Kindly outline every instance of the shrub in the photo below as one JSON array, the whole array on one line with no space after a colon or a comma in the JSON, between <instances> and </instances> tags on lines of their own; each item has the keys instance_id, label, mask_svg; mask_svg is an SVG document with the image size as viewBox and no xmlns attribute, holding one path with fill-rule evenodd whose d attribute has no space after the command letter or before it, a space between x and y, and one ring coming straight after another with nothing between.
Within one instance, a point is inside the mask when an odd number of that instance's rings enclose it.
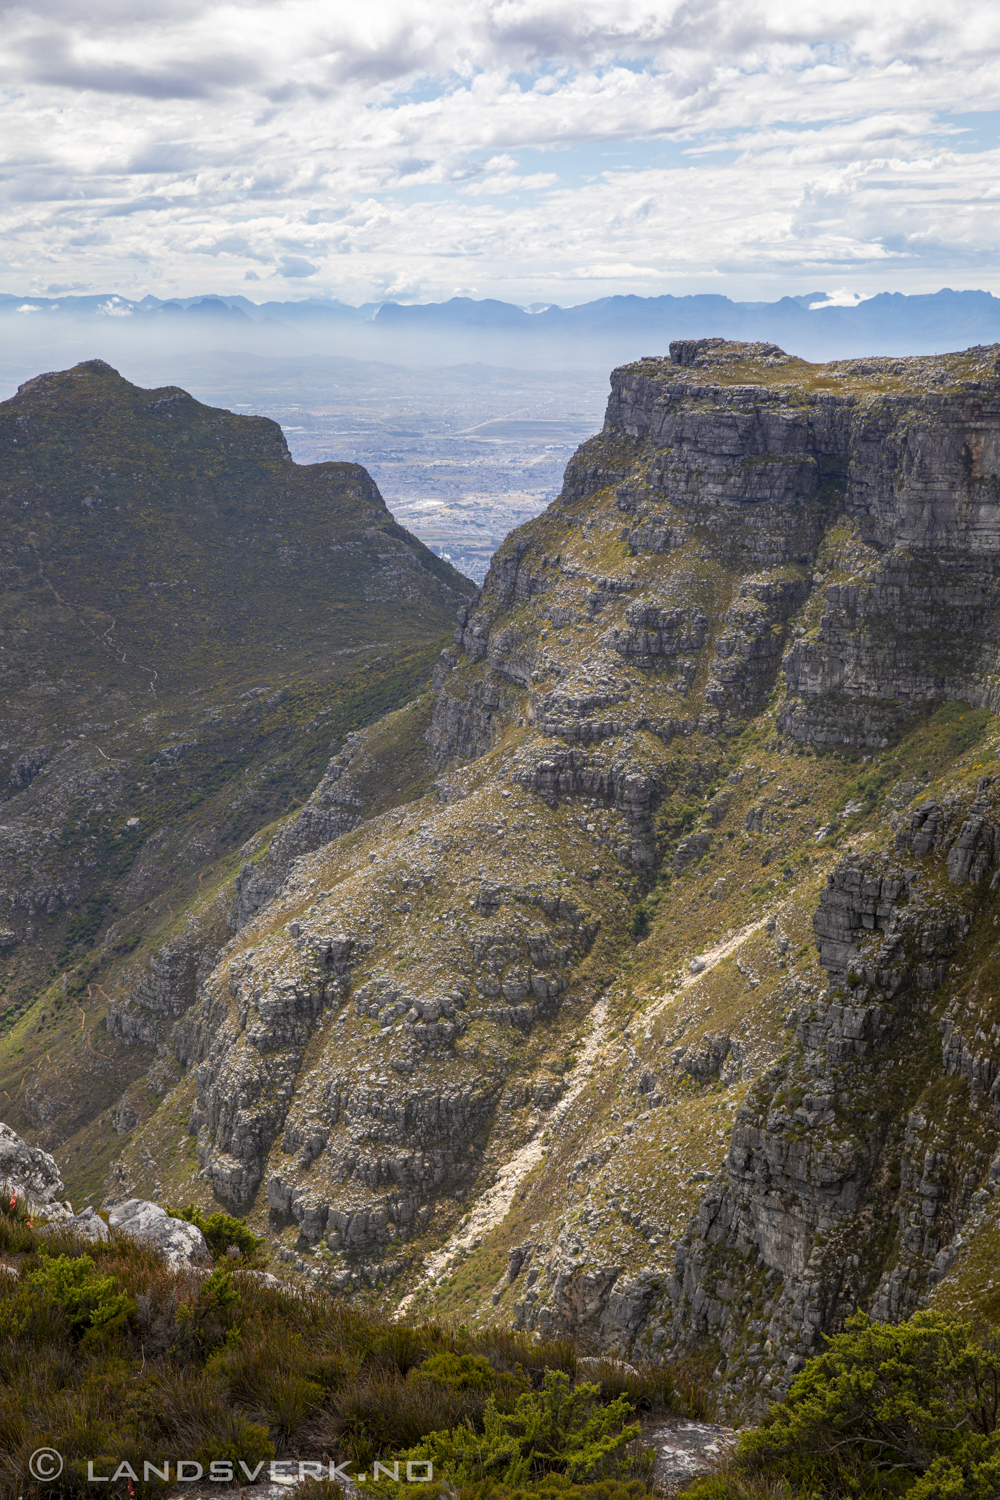
<instances>
[{"instance_id":1,"label":"shrub","mask_svg":"<svg viewBox=\"0 0 1000 1500\"><path fill-rule=\"evenodd\" d=\"M532 1336L526 1333L500 1327L491 1327L477 1334L471 1345L473 1352L482 1353L496 1370L513 1373L521 1370L531 1378L534 1385L540 1386L546 1371L554 1369L562 1370L572 1379L576 1373L576 1351L572 1341L565 1339L550 1339L532 1343Z\"/></svg>"},{"instance_id":2,"label":"shrub","mask_svg":"<svg viewBox=\"0 0 1000 1500\"><path fill-rule=\"evenodd\" d=\"M95 1336L108 1334L122 1327L136 1312L135 1302L110 1276L101 1277L89 1255L75 1257L60 1255L45 1259L39 1269L29 1272L21 1286L18 1302L9 1314L9 1330L16 1336L46 1323L46 1313L56 1311L64 1319L70 1338L95 1340Z\"/></svg>"},{"instance_id":3,"label":"shrub","mask_svg":"<svg viewBox=\"0 0 1000 1500\"><path fill-rule=\"evenodd\" d=\"M642 940L648 933L650 929L650 914L648 906L642 902L638 902L631 910L629 922L629 931L631 936L638 941Z\"/></svg>"},{"instance_id":4,"label":"shrub","mask_svg":"<svg viewBox=\"0 0 1000 1500\"><path fill-rule=\"evenodd\" d=\"M414 1378L421 1380L433 1380L454 1390L467 1390L492 1391L496 1385L496 1375L488 1360L484 1356L468 1354L460 1355L447 1351L443 1351L425 1360L414 1372Z\"/></svg>"},{"instance_id":5,"label":"shrub","mask_svg":"<svg viewBox=\"0 0 1000 1500\"><path fill-rule=\"evenodd\" d=\"M426 1359L432 1344L432 1338L428 1337L429 1330L419 1330L403 1325L391 1325L386 1329L379 1331L373 1341L368 1357L370 1362L388 1371L392 1370L403 1376Z\"/></svg>"},{"instance_id":6,"label":"shrub","mask_svg":"<svg viewBox=\"0 0 1000 1500\"><path fill-rule=\"evenodd\" d=\"M635 1413L624 1396L602 1406L598 1384L582 1384L574 1388L564 1371L548 1370L540 1392L523 1392L511 1412L501 1412L492 1397L486 1402L481 1435L468 1423L446 1431L435 1431L403 1458L432 1460L436 1474L464 1484L490 1478L504 1485L519 1486L529 1479L555 1470L578 1482L599 1476L608 1460L617 1455L639 1434L639 1424L630 1422Z\"/></svg>"},{"instance_id":7,"label":"shrub","mask_svg":"<svg viewBox=\"0 0 1000 1500\"><path fill-rule=\"evenodd\" d=\"M198 1357L203 1357L226 1339L239 1336L235 1322L240 1306L240 1296L232 1281L230 1273L222 1267L217 1268L202 1282L191 1300L181 1300L177 1303L175 1315L178 1334L176 1349L186 1349Z\"/></svg>"},{"instance_id":8,"label":"shrub","mask_svg":"<svg viewBox=\"0 0 1000 1500\"><path fill-rule=\"evenodd\" d=\"M788 1394L758 1428L742 1437L730 1473L711 1488L706 1481L686 1492L690 1500L737 1500L751 1479L766 1483L787 1480L794 1494L897 1496L913 1500L994 1500L1000 1489L1000 1336L992 1332L977 1338L971 1324L938 1312L917 1312L909 1321L893 1326L875 1323L860 1312L849 1320L845 1332L830 1339L826 1352L809 1362L794 1381Z\"/></svg>"},{"instance_id":9,"label":"shrub","mask_svg":"<svg viewBox=\"0 0 1000 1500\"><path fill-rule=\"evenodd\" d=\"M31 1482L27 1465L34 1448L51 1445L66 1458L58 1490L65 1500L94 1495L86 1466L126 1462L139 1477L145 1460L237 1461L252 1469L283 1452L312 1460L333 1452L366 1469L373 1458L404 1456L430 1443L455 1450L475 1491L486 1481L499 1500L515 1500L520 1485L564 1476L551 1490L553 1500L632 1500L649 1491L648 1473L638 1487L620 1486L640 1473L629 1446L637 1429L623 1392L608 1401L596 1384L572 1390L576 1351L567 1339L532 1344L530 1336L508 1330L396 1325L374 1311L319 1294L302 1297L220 1264L209 1275L171 1268L154 1250L114 1231L108 1241L91 1246L54 1227L41 1241L24 1221L30 1241L18 1275L0 1278L0 1496L39 1500L52 1490ZM134 1500L151 1498L161 1481L132 1480ZM121 1500L126 1482L101 1486ZM598 1490L579 1488L592 1477L603 1481Z\"/></svg>"},{"instance_id":10,"label":"shrub","mask_svg":"<svg viewBox=\"0 0 1000 1500\"><path fill-rule=\"evenodd\" d=\"M232 1249L236 1250L247 1265L262 1266L267 1262L264 1253L265 1239L253 1234L241 1220L221 1211L207 1216L190 1203L186 1209L167 1208L169 1215L194 1225L203 1233L213 1258L218 1261Z\"/></svg>"},{"instance_id":11,"label":"shrub","mask_svg":"<svg viewBox=\"0 0 1000 1500\"><path fill-rule=\"evenodd\" d=\"M435 1432L459 1426L470 1432L481 1426L488 1398L481 1390L457 1390L437 1382L377 1376L350 1383L339 1393L310 1430L314 1442L323 1449L337 1444L362 1466L384 1453L401 1454Z\"/></svg>"}]
</instances>

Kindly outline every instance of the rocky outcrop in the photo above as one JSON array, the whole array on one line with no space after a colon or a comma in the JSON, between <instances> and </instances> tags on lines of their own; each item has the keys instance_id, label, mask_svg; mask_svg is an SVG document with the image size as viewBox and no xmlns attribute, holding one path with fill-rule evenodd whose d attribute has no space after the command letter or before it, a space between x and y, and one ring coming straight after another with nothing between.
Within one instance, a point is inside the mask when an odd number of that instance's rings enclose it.
<instances>
[{"instance_id":1,"label":"rocky outcrop","mask_svg":"<svg viewBox=\"0 0 1000 1500\"><path fill-rule=\"evenodd\" d=\"M10 1127L0 1121L0 1189L25 1202L32 1213L50 1218L64 1219L72 1213L71 1205L64 1200L65 1189L57 1164L52 1156L39 1148L30 1146Z\"/></svg>"},{"instance_id":2,"label":"rocky outcrop","mask_svg":"<svg viewBox=\"0 0 1000 1500\"><path fill-rule=\"evenodd\" d=\"M222 942L203 929L203 924L189 920L185 931L154 952L144 967L134 977L123 996L111 1002L106 1019L107 1032L131 1044L144 1044L155 1048L167 1039L176 1020L186 1012L195 1001L199 981L213 966Z\"/></svg>"},{"instance_id":3,"label":"rocky outcrop","mask_svg":"<svg viewBox=\"0 0 1000 1500\"><path fill-rule=\"evenodd\" d=\"M195 1225L170 1216L159 1204L141 1199L130 1199L112 1208L108 1215L108 1225L157 1252L172 1271L194 1266L209 1266L212 1258L202 1231Z\"/></svg>"},{"instance_id":4,"label":"rocky outcrop","mask_svg":"<svg viewBox=\"0 0 1000 1500\"><path fill-rule=\"evenodd\" d=\"M874 858L847 858L832 872L814 918L817 946L831 982L825 995L804 1000L794 1012L796 1051L757 1081L738 1112L723 1177L710 1186L678 1251L673 1276L650 1298L641 1318L619 1328L619 1347L688 1347L710 1337L722 1350L720 1372L738 1387L781 1389L818 1345L859 1303L890 1319L910 1312L954 1261L956 1236L983 1196L981 1187L1000 1137L1000 1094L993 1036L975 1026L976 1005L955 1001L940 1023L939 1086L906 1066L937 1028L927 1000L947 976L949 962L973 931L975 909L967 905L970 875L982 883L991 868L996 807L992 778L983 778L976 799L920 805L900 829L896 851ZM968 1093L973 1111L987 1103L990 1117L972 1126L965 1111L941 1113L941 1086L950 1077ZM707 1035L697 1057L697 1076L703 1081L726 1054L725 1041ZM898 1191L890 1188L894 1157L900 1159Z\"/></svg>"},{"instance_id":5,"label":"rocky outcrop","mask_svg":"<svg viewBox=\"0 0 1000 1500\"><path fill-rule=\"evenodd\" d=\"M367 800L356 773L351 775L352 764L363 752L367 737L361 732L348 734L343 750L330 761L324 775L298 815L279 830L260 857L244 864L235 880L234 925L239 929L265 906L283 883L295 858L325 845L355 827L365 814Z\"/></svg>"},{"instance_id":6,"label":"rocky outcrop","mask_svg":"<svg viewBox=\"0 0 1000 1500\"><path fill-rule=\"evenodd\" d=\"M294 973L257 972L251 953L239 966L231 964L226 979L216 972L190 1028L176 1036L183 1062L197 1061L198 1103L191 1120L192 1129L199 1132L199 1155L203 1170L219 1197L238 1206L247 1203L259 1184L270 1147L288 1109L305 1046L324 1007L340 998L347 988L353 944L348 936L319 937L297 935L299 962Z\"/></svg>"}]
</instances>

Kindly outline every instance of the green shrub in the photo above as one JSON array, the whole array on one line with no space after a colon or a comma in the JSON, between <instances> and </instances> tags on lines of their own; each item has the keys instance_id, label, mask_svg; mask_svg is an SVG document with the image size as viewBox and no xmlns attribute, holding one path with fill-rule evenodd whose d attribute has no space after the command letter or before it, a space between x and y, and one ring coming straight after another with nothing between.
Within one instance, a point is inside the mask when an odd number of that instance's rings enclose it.
<instances>
[{"instance_id":1,"label":"green shrub","mask_svg":"<svg viewBox=\"0 0 1000 1500\"><path fill-rule=\"evenodd\" d=\"M241 1220L221 1211L206 1216L191 1203L184 1209L167 1208L169 1215L195 1225L203 1233L214 1260L220 1260L232 1249L236 1249L246 1265L262 1266L266 1259L264 1253L265 1239L254 1235Z\"/></svg>"},{"instance_id":2,"label":"green shrub","mask_svg":"<svg viewBox=\"0 0 1000 1500\"><path fill-rule=\"evenodd\" d=\"M786 1480L795 1494L903 1497L912 1500L994 1500L1000 1490L1000 1336L992 1332L977 1338L972 1325L940 1312L918 1312L908 1321L893 1326L875 1323L859 1312L849 1321L845 1332L830 1339L826 1352L806 1364L785 1398L758 1428L742 1437L725 1488L688 1490L689 1500L734 1500L745 1492L735 1482Z\"/></svg>"},{"instance_id":3,"label":"green shrub","mask_svg":"<svg viewBox=\"0 0 1000 1500\"><path fill-rule=\"evenodd\" d=\"M563 1370L572 1380L576 1373L576 1351L571 1339L544 1339L534 1343L530 1334L501 1327L490 1327L477 1334L469 1347L487 1358L496 1370L513 1373L519 1370L528 1375L536 1386L540 1386L547 1370Z\"/></svg>"},{"instance_id":4,"label":"green shrub","mask_svg":"<svg viewBox=\"0 0 1000 1500\"><path fill-rule=\"evenodd\" d=\"M496 1387L496 1375L488 1360L484 1356L468 1354L460 1355L447 1351L443 1351L425 1360L414 1372L414 1378L420 1380L433 1380L452 1389L491 1391Z\"/></svg>"},{"instance_id":5,"label":"green shrub","mask_svg":"<svg viewBox=\"0 0 1000 1500\"><path fill-rule=\"evenodd\" d=\"M571 1389L576 1353L568 1339L533 1344L529 1335L505 1329L399 1325L372 1310L319 1294L301 1297L221 1264L206 1278L171 1269L155 1251L121 1234L91 1246L54 1227L41 1239L33 1235L17 1276L0 1278L0 1497L42 1500L52 1490L29 1481L28 1460L38 1446L52 1446L65 1456L58 1490L63 1500L93 1497L86 1463L107 1476L123 1460L141 1477L143 1460L239 1461L252 1468L283 1453L313 1461L334 1453L366 1470L374 1458L417 1456L427 1443L453 1449L478 1495L484 1480L500 1500L515 1500L521 1485L559 1480L544 1491L555 1500L637 1500L649 1491L648 1472L626 1487L641 1471L630 1447L637 1429L624 1393L608 1402L597 1385ZM151 1500L161 1481L133 1480L134 1500ZM125 1482L101 1486L121 1500ZM597 1490L579 1488L592 1478L602 1480Z\"/></svg>"},{"instance_id":6,"label":"green shrub","mask_svg":"<svg viewBox=\"0 0 1000 1500\"><path fill-rule=\"evenodd\" d=\"M427 1357L434 1341L433 1336L429 1338L427 1329L418 1330L402 1324L392 1325L378 1332L373 1341L368 1356L369 1363L404 1376L412 1369L421 1364Z\"/></svg>"},{"instance_id":7,"label":"green shrub","mask_svg":"<svg viewBox=\"0 0 1000 1500\"><path fill-rule=\"evenodd\" d=\"M530 1488L507 1486L488 1481L460 1486L457 1493L460 1500L647 1500L648 1486L640 1480L608 1479L587 1484L575 1483L566 1476L558 1473L550 1473L531 1483Z\"/></svg>"},{"instance_id":8,"label":"green shrub","mask_svg":"<svg viewBox=\"0 0 1000 1500\"><path fill-rule=\"evenodd\" d=\"M334 1444L363 1467L384 1453L403 1454L433 1433L456 1427L473 1431L481 1426L488 1398L481 1390L457 1390L436 1381L376 1376L347 1384L311 1429L313 1438L320 1447L331 1451Z\"/></svg>"},{"instance_id":9,"label":"green shrub","mask_svg":"<svg viewBox=\"0 0 1000 1500\"><path fill-rule=\"evenodd\" d=\"M617 1455L639 1434L639 1424L629 1421L635 1414L624 1396L602 1406L598 1384L583 1384L573 1387L564 1371L548 1370L540 1392L524 1392L517 1400L512 1412L501 1412L492 1397L486 1403L481 1434L469 1423L433 1433L402 1458L433 1461L435 1473L460 1484L490 1479L512 1487L553 1470L578 1482L599 1476L608 1460Z\"/></svg>"},{"instance_id":10,"label":"green shrub","mask_svg":"<svg viewBox=\"0 0 1000 1500\"><path fill-rule=\"evenodd\" d=\"M637 941L641 941L648 933L650 929L650 914L648 906L644 902L639 902L631 910L629 922L629 933Z\"/></svg>"},{"instance_id":11,"label":"green shrub","mask_svg":"<svg viewBox=\"0 0 1000 1500\"><path fill-rule=\"evenodd\" d=\"M95 1338L121 1328L136 1312L136 1302L109 1276L101 1277L90 1256L59 1256L45 1259L39 1269L29 1272L19 1289L18 1304L9 1313L9 1328L14 1337L46 1322L46 1314L55 1311L64 1319L70 1337L76 1339Z\"/></svg>"},{"instance_id":12,"label":"green shrub","mask_svg":"<svg viewBox=\"0 0 1000 1500\"><path fill-rule=\"evenodd\" d=\"M178 1333L176 1348L185 1350L202 1358L225 1340L235 1340L239 1332L236 1326L236 1317L240 1307L240 1294L233 1284L231 1274L223 1267L217 1266L199 1287L195 1296L178 1302L175 1315Z\"/></svg>"}]
</instances>

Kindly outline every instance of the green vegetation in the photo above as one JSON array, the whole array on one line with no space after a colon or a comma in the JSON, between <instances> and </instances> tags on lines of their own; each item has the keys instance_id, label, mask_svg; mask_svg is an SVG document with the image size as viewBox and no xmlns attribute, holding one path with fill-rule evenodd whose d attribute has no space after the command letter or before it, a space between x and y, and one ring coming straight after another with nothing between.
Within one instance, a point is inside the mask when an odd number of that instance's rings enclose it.
<instances>
[{"instance_id":1,"label":"green vegetation","mask_svg":"<svg viewBox=\"0 0 1000 1500\"><path fill-rule=\"evenodd\" d=\"M264 1239L253 1234L242 1221L225 1212L219 1211L206 1215L190 1203L185 1209L167 1209L169 1215L195 1225L203 1234L214 1259L219 1260L225 1256L242 1260L246 1265L260 1265L264 1263Z\"/></svg>"},{"instance_id":2,"label":"green vegetation","mask_svg":"<svg viewBox=\"0 0 1000 1500\"><path fill-rule=\"evenodd\" d=\"M826 1352L809 1362L794 1381L787 1397L752 1431L744 1435L727 1473L688 1487L686 1500L742 1500L751 1496L786 1495L804 1500L832 1500L839 1496L879 1500L994 1500L1000 1489L1000 1338L994 1330L977 1333L971 1324L938 1312L917 1312L909 1321L893 1326L874 1323L862 1313L850 1319L845 1332L830 1338Z\"/></svg>"},{"instance_id":3,"label":"green vegetation","mask_svg":"<svg viewBox=\"0 0 1000 1500\"><path fill-rule=\"evenodd\" d=\"M439 1478L468 1492L505 1500L529 1483L554 1500L637 1500L649 1490L649 1462L635 1451L636 1411L686 1410L663 1370L628 1375L629 1390L609 1393L603 1381L575 1383L575 1350L565 1341L539 1341L505 1330L396 1325L381 1314L319 1295L305 1297L269 1286L252 1270L219 1266L207 1277L171 1271L155 1253L114 1230L107 1242L87 1246L54 1226L31 1225L15 1198L0 1213L0 1225L24 1231L0 1247L16 1274L0 1274L0 1495L6 1500L52 1492L29 1477L28 1458L42 1444L55 1448L66 1460L58 1491L64 1497L90 1494L87 1462L132 1468L107 1486L110 1494L144 1495L165 1487L154 1475L143 1481L143 1464L187 1459L255 1466L286 1453L308 1461L333 1453L365 1470L374 1462L433 1455Z\"/></svg>"},{"instance_id":4,"label":"green vegetation","mask_svg":"<svg viewBox=\"0 0 1000 1500\"><path fill-rule=\"evenodd\" d=\"M519 1395L510 1410L501 1410L495 1397L488 1397L483 1413L481 1433L468 1424L457 1425L450 1431L434 1432L402 1456L409 1460L432 1460L435 1473L462 1484L492 1478L504 1485L516 1486L555 1470L578 1482L591 1478L620 1461L625 1447L640 1434L639 1424L630 1420L635 1412L624 1395L602 1404L600 1385L588 1383L572 1385L569 1376L562 1370L546 1370L540 1392L527 1391Z\"/></svg>"}]
</instances>

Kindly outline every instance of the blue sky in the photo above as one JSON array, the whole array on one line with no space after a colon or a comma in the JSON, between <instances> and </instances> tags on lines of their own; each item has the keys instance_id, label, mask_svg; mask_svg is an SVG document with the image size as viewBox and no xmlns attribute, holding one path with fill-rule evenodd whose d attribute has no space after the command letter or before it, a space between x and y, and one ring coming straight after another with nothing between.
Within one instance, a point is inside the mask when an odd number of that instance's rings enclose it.
<instances>
[{"instance_id":1,"label":"blue sky","mask_svg":"<svg viewBox=\"0 0 1000 1500\"><path fill-rule=\"evenodd\" d=\"M929 291L944 285L1000 290L1000 7L974 0L962 10L920 0L879 4L738 0L458 0L373 0L368 4L218 0L46 0L4 8L0 39L0 291L114 290L129 296L243 292L257 301L299 295L430 300L457 294L570 304L606 294L711 291L760 300L822 287L832 292Z\"/></svg>"}]
</instances>

